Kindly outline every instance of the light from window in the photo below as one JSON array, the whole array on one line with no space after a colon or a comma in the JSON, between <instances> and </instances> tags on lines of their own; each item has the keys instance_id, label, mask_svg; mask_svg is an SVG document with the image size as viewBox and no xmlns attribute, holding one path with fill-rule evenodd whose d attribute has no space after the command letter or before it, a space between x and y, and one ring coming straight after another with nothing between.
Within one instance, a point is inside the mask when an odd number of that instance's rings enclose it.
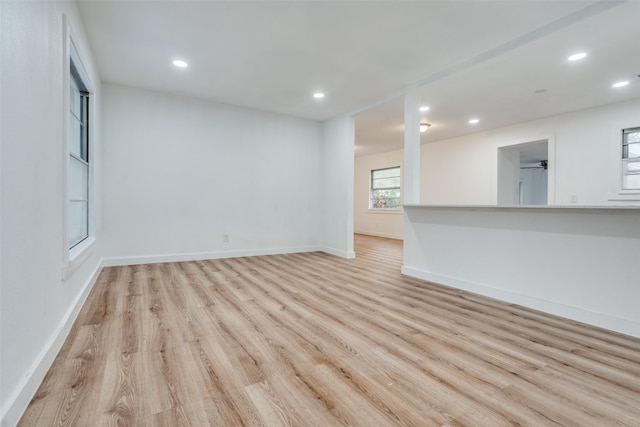
<instances>
[{"instance_id":1,"label":"light from window","mask_svg":"<svg viewBox=\"0 0 640 427\"><path fill-rule=\"evenodd\" d=\"M88 237L89 231L89 174L90 170L89 155L90 142L89 137L89 94L72 61L70 73L70 103L69 126L69 211L68 215L69 227L69 248L72 248Z\"/></svg>"},{"instance_id":2,"label":"light from window","mask_svg":"<svg viewBox=\"0 0 640 427\"><path fill-rule=\"evenodd\" d=\"M640 189L640 127L624 129L622 133L622 189L627 190L636 190Z\"/></svg>"},{"instance_id":3,"label":"light from window","mask_svg":"<svg viewBox=\"0 0 640 427\"><path fill-rule=\"evenodd\" d=\"M390 168L374 170L371 171L371 176L370 209L398 209L400 206L400 166Z\"/></svg>"}]
</instances>

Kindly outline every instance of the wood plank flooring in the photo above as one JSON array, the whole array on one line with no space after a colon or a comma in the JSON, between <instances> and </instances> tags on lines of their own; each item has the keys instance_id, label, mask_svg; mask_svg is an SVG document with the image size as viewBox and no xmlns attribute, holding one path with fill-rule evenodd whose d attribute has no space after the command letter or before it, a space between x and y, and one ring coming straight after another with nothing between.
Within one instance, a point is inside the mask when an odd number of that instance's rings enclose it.
<instances>
[{"instance_id":1,"label":"wood plank flooring","mask_svg":"<svg viewBox=\"0 0 640 427\"><path fill-rule=\"evenodd\" d=\"M346 260L322 253L295 254L105 268L101 274L62 349L22 419L19 426L514 426L640 426L640 340L509 304L399 275L403 249L399 241L356 235L356 260Z\"/></svg>"}]
</instances>

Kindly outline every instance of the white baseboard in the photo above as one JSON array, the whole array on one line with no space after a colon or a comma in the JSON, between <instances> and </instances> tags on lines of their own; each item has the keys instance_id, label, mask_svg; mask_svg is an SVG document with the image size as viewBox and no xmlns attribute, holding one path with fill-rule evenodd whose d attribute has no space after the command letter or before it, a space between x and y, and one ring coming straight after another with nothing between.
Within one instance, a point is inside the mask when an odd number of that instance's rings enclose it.
<instances>
[{"instance_id":1,"label":"white baseboard","mask_svg":"<svg viewBox=\"0 0 640 427\"><path fill-rule=\"evenodd\" d=\"M104 259L103 263L104 267L144 264L171 262L177 262L229 258L255 256L275 255L280 254L309 252L320 251L324 249L319 246L302 246L298 247L287 247L256 249L203 252L176 254L150 255L123 257L108 257Z\"/></svg>"},{"instance_id":2,"label":"white baseboard","mask_svg":"<svg viewBox=\"0 0 640 427\"><path fill-rule=\"evenodd\" d=\"M403 236L394 234L375 232L377 231L367 231L357 230L353 232L356 234L370 235L371 236L387 238L399 240L403 240Z\"/></svg>"},{"instance_id":3,"label":"white baseboard","mask_svg":"<svg viewBox=\"0 0 640 427\"><path fill-rule=\"evenodd\" d=\"M2 411L0 415L0 425L4 427L15 426L18 422L35 394L63 345L81 309L96 281L102 269L102 263L98 263L93 272L87 280L83 288L71 305L51 337L38 355L28 371L10 396L3 396Z\"/></svg>"},{"instance_id":4,"label":"white baseboard","mask_svg":"<svg viewBox=\"0 0 640 427\"><path fill-rule=\"evenodd\" d=\"M406 275L446 286L471 292L511 303L517 304L540 311L556 315L606 329L628 335L640 338L640 323L629 320L587 310L551 301L544 300L526 295L500 289L489 286L435 273L403 265L401 272Z\"/></svg>"},{"instance_id":5,"label":"white baseboard","mask_svg":"<svg viewBox=\"0 0 640 427\"><path fill-rule=\"evenodd\" d=\"M351 251L344 251L329 247L324 247L320 250L329 254L348 259L353 259L357 256L355 256L355 252Z\"/></svg>"}]
</instances>

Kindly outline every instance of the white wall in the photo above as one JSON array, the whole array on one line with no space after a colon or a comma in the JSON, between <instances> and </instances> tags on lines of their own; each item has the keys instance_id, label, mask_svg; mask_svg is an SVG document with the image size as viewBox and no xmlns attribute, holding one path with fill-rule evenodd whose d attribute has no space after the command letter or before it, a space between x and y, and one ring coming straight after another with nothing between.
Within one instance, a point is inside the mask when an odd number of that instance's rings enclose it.
<instances>
[{"instance_id":1,"label":"white wall","mask_svg":"<svg viewBox=\"0 0 640 427\"><path fill-rule=\"evenodd\" d=\"M322 128L321 123L111 84L103 84L104 146L104 229L107 236L106 255L108 264L119 264L315 250L321 246L321 180ZM228 234L229 242L223 242L223 234Z\"/></svg>"},{"instance_id":2,"label":"white wall","mask_svg":"<svg viewBox=\"0 0 640 427\"><path fill-rule=\"evenodd\" d=\"M323 179L323 250L338 256L350 258L355 257L353 245L353 205L354 183L353 175L354 171L354 150L355 130L353 117L344 114L324 122L323 127L323 151L322 155Z\"/></svg>"},{"instance_id":3,"label":"white wall","mask_svg":"<svg viewBox=\"0 0 640 427\"><path fill-rule=\"evenodd\" d=\"M2 404L0 415L3 427L15 424L28 404L61 346L100 267L102 238L100 222L100 142L98 136L94 141L96 240L91 254L74 273L61 280L67 240L63 230L64 186L66 171L62 169L65 157L63 93L64 71L68 63L64 53L63 13L67 14L84 64L95 93L96 105L99 110L100 87L99 77L93 65L81 22L74 3L34 2L13 2L1 1L0 5L1 53L1 203L0 362L0 400ZM99 111L95 125L99 127Z\"/></svg>"},{"instance_id":4,"label":"white wall","mask_svg":"<svg viewBox=\"0 0 640 427\"><path fill-rule=\"evenodd\" d=\"M520 207L422 207L405 207L405 228L403 273L423 279L533 308L638 337L640 337L640 290L637 271L635 267L640 249L640 208Z\"/></svg>"},{"instance_id":5,"label":"white wall","mask_svg":"<svg viewBox=\"0 0 640 427\"><path fill-rule=\"evenodd\" d=\"M497 162L497 147L555 136L555 165L550 157L549 169L555 174L555 204L561 205L570 204L571 195L576 195L578 205L594 205L623 204L623 201L609 201L613 146L620 143L613 138L613 128L616 123L638 123L640 119L640 99L566 114L423 145L421 151L422 163L421 202L427 204L497 204L496 178Z\"/></svg>"},{"instance_id":6,"label":"white wall","mask_svg":"<svg viewBox=\"0 0 640 427\"><path fill-rule=\"evenodd\" d=\"M372 170L398 166L402 166L403 158L403 150L396 150L394 151L364 156L355 157L354 178L354 231L358 233L397 239L402 239L402 235L403 219L402 210L395 212L386 212L379 210L369 210L370 176Z\"/></svg>"}]
</instances>

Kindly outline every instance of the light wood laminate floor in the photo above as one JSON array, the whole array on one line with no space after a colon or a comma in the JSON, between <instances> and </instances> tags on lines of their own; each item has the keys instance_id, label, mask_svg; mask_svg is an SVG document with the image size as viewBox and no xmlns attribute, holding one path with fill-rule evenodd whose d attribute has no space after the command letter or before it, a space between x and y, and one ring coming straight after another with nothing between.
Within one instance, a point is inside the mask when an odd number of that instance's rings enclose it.
<instances>
[{"instance_id":1,"label":"light wood laminate floor","mask_svg":"<svg viewBox=\"0 0 640 427\"><path fill-rule=\"evenodd\" d=\"M20 426L332 426L341 425L364 426L640 426L640 340L527 309L400 275L402 242L356 235L356 260L346 260L322 253L311 253L104 268L60 353L22 419Z\"/></svg>"}]
</instances>

